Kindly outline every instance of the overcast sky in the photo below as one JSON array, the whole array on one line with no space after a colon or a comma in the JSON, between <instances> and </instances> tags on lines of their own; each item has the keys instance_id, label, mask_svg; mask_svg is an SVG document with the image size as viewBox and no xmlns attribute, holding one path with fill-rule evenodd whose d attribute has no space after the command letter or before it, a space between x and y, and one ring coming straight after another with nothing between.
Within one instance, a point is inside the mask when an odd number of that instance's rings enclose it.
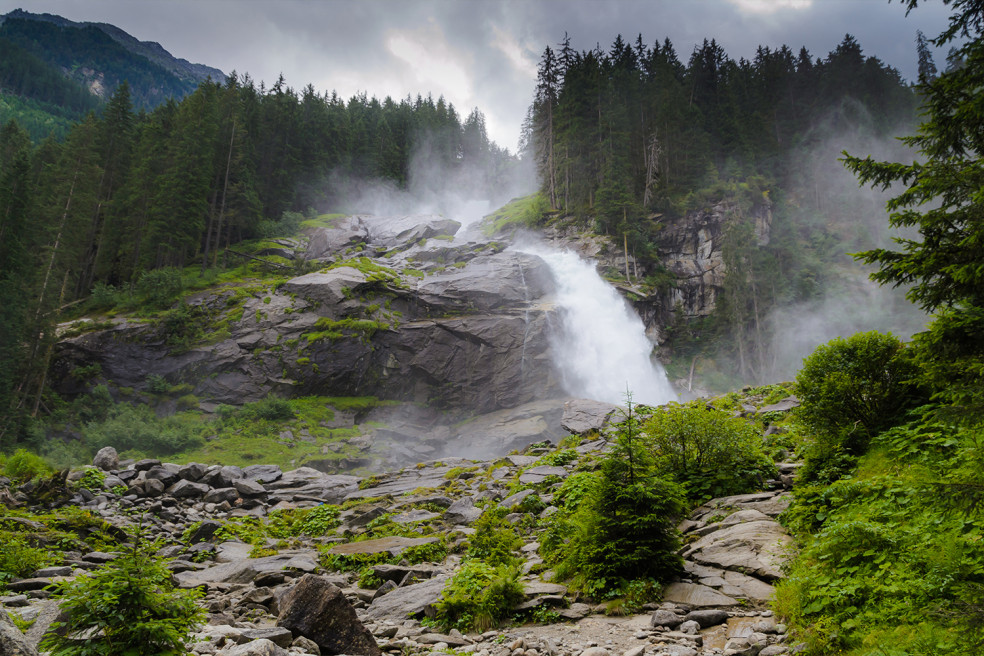
<instances>
[{"instance_id":1,"label":"overcast sky","mask_svg":"<svg viewBox=\"0 0 984 656\"><path fill-rule=\"evenodd\" d=\"M463 116L477 106L485 115L490 136L500 145L515 151L521 123L531 100L539 58L545 46L555 46L568 31L577 50L590 49L599 43L606 51L619 32L630 42L640 33L647 44L669 37L685 64L696 43L714 37L733 59L754 57L756 45L806 47L814 57L824 57L849 33L855 36L867 55L877 56L912 81L916 72L915 40L917 28L932 38L944 28L949 12L940 0L926 0L906 18L903 4L884 0L467 0L0 0L0 14L19 7L34 13L54 13L76 21L108 22L141 40L158 42L174 56L230 72L234 70L270 84L282 73L295 90L311 83L318 91L337 90L345 99L358 92L397 98L419 93L445 96ZM938 67L945 58L937 52Z\"/></svg>"}]
</instances>

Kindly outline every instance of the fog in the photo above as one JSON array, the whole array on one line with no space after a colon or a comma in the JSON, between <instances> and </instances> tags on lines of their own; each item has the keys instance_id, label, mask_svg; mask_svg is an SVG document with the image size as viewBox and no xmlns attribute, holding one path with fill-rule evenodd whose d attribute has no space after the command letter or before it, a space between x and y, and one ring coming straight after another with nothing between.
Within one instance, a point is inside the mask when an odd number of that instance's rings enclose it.
<instances>
[{"instance_id":1,"label":"fog","mask_svg":"<svg viewBox=\"0 0 984 656\"><path fill-rule=\"evenodd\" d=\"M767 321L772 340L770 351L772 365L767 377L772 380L788 380L794 377L803 361L817 346L837 337L846 337L857 332L876 330L907 339L924 328L928 319L927 315L905 298L905 290L877 284L868 277L876 268L854 260L850 254L875 248L893 248L893 238L902 234L890 227L886 202L900 192L901 188L883 190L860 186L857 179L840 160L845 152L855 156L870 156L879 161L913 162L917 155L897 138L878 136L879 132L897 135L914 134L915 124L900 124L884 131L876 130L875 121L859 104L848 101L813 128L806 138L806 145L798 156L790 176L795 182L789 192L794 201L815 211L815 218L825 222L820 226L837 240L827 249L818 253L825 268L823 288L816 298L774 309ZM805 212L795 217L801 220L810 214Z\"/></svg>"},{"instance_id":2,"label":"fog","mask_svg":"<svg viewBox=\"0 0 984 656\"><path fill-rule=\"evenodd\" d=\"M449 164L433 145L434 140L426 134L415 143L411 156L406 189L389 180L356 178L334 171L327 181L326 196L330 199L331 211L352 214L368 214L382 216L434 214L462 222L462 231L511 199L535 192L538 186L532 160L494 153L480 159L459 158Z\"/></svg>"}]
</instances>

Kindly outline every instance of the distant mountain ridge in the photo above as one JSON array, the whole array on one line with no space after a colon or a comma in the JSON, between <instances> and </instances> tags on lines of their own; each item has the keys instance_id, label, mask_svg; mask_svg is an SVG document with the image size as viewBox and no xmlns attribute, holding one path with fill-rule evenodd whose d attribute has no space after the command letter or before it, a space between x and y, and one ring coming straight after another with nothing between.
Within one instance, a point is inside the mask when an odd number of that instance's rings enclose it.
<instances>
[{"instance_id":1,"label":"distant mountain ridge","mask_svg":"<svg viewBox=\"0 0 984 656\"><path fill-rule=\"evenodd\" d=\"M172 98L179 101L193 92L207 79L225 84L227 76L218 69L174 57L158 43L140 41L119 28L105 23L75 22L52 14L35 14L18 9L0 17L0 124L15 119L36 142L53 135L58 140L65 135L72 124L102 105L125 80L129 84L131 102L136 109L151 110Z\"/></svg>"},{"instance_id":2,"label":"distant mountain ridge","mask_svg":"<svg viewBox=\"0 0 984 656\"><path fill-rule=\"evenodd\" d=\"M0 17L0 25L9 18L47 22L61 27L80 28L91 26L99 29L130 52L145 58L180 78L200 82L210 78L215 81L224 82L227 76L221 70L173 56L157 42L141 41L114 25L94 22L77 22L52 14L36 14L20 9L16 9Z\"/></svg>"}]
</instances>

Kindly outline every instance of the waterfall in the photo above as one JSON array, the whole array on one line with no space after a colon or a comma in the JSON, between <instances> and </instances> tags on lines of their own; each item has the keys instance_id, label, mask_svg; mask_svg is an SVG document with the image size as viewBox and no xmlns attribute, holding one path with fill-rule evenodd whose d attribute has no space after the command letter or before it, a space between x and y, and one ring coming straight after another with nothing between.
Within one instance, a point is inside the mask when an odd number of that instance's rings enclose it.
<instances>
[{"instance_id":1,"label":"waterfall","mask_svg":"<svg viewBox=\"0 0 984 656\"><path fill-rule=\"evenodd\" d=\"M619 404L624 404L627 388L631 393L633 402L657 406L678 399L661 365L651 357L653 345L647 336L642 321L621 295L598 274L594 266L571 251L552 250L540 247L523 247L521 251L540 256L549 267L557 289L555 301L561 316L561 330L552 337L552 349L555 365L561 373L566 391L571 395Z\"/></svg>"}]
</instances>

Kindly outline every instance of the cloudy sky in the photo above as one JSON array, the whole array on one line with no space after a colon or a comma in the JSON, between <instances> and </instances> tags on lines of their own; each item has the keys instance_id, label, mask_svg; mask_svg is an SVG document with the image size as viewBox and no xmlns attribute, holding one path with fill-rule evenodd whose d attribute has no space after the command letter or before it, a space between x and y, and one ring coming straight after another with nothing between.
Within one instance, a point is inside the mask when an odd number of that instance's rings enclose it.
<instances>
[{"instance_id":1,"label":"cloudy sky","mask_svg":"<svg viewBox=\"0 0 984 656\"><path fill-rule=\"evenodd\" d=\"M76 21L108 22L144 41L156 41L175 56L216 67L228 73L234 70L270 84L282 73L289 85L299 89L311 82L318 91L337 90L344 98L361 91L380 97L424 93L447 97L463 115L476 106L485 113L490 136L502 146L515 150L521 123L532 96L537 64L545 46L555 46L568 32L576 49L608 48L619 32L630 42L641 32L646 44L669 37L683 62L704 38L715 38L732 58L753 57L757 45L807 47L814 57L824 57L849 33L855 36L867 55L877 56L912 81L916 71L915 37L918 28L932 38L944 28L949 12L940 0L926 0L907 17L902 3L881 0L499 0L0 0L0 14L19 7L35 13L54 13ZM937 53L938 66L945 54Z\"/></svg>"}]
</instances>

